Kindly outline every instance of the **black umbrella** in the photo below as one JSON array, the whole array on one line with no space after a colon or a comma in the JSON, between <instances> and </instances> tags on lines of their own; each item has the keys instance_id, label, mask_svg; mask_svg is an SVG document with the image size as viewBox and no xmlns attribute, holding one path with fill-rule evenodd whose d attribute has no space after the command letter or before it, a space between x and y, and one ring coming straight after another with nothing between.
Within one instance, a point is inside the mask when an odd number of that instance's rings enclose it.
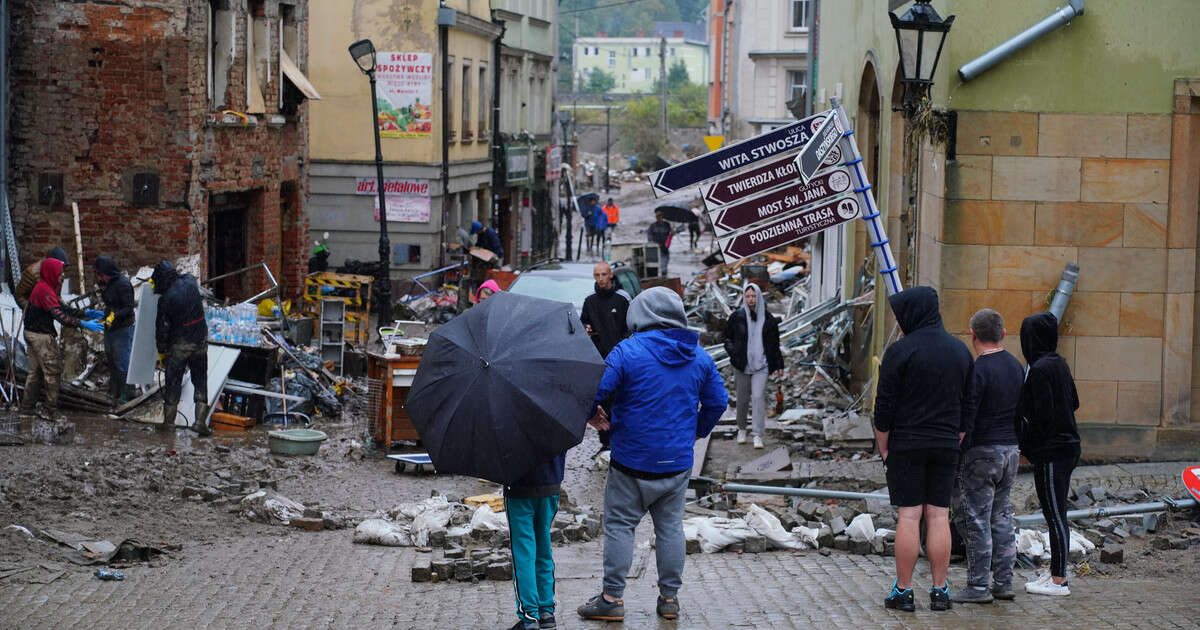
<instances>
[{"instance_id":1,"label":"black umbrella","mask_svg":"<svg viewBox=\"0 0 1200 630\"><path fill-rule=\"evenodd\" d=\"M588 193L577 197L577 205L581 214L587 215L587 208L599 202L599 196L595 193Z\"/></svg>"},{"instance_id":2,"label":"black umbrella","mask_svg":"<svg viewBox=\"0 0 1200 630\"><path fill-rule=\"evenodd\" d=\"M438 472L466 473L510 486L530 471L533 467L581 442L605 365L571 304L504 292L499 292L436 330L430 337L405 406Z\"/></svg>"},{"instance_id":3,"label":"black umbrella","mask_svg":"<svg viewBox=\"0 0 1200 630\"><path fill-rule=\"evenodd\" d=\"M666 221L681 223L688 223L698 221L698 216L691 210L685 207L673 205L662 205L655 209L655 213L661 213Z\"/></svg>"}]
</instances>

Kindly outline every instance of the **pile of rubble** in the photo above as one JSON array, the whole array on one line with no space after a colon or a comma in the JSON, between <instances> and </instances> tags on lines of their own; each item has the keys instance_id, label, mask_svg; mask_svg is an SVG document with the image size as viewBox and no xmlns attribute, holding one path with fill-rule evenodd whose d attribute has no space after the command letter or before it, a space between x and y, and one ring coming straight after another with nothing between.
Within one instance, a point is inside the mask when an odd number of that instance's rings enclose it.
<instances>
[{"instance_id":1,"label":"pile of rubble","mask_svg":"<svg viewBox=\"0 0 1200 630\"><path fill-rule=\"evenodd\" d=\"M456 501L436 492L430 498L416 502L405 503L358 523L354 533L353 543L416 548L431 555L419 559L412 568L413 582L444 581L476 581L482 579L510 580L513 572L509 548L510 536L506 517L503 512L503 499L498 495L481 495ZM600 520L585 506L576 506L563 494L551 528L551 542L558 544L593 540L600 532Z\"/></svg>"}]
</instances>

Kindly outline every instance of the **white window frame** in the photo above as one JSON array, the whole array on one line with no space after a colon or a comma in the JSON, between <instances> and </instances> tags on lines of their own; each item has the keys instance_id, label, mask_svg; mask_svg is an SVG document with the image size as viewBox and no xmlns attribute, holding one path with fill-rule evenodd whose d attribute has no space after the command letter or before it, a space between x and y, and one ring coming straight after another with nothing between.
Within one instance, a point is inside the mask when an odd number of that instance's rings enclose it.
<instances>
[{"instance_id":1,"label":"white window frame","mask_svg":"<svg viewBox=\"0 0 1200 630\"><path fill-rule=\"evenodd\" d=\"M616 50L609 50L609 67L616 67Z\"/></svg>"},{"instance_id":2,"label":"white window frame","mask_svg":"<svg viewBox=\"0 0 1200 630\"><path fill-rule=\"evenodd\" d=\"M809 28L807 23L810 0L791 0L789 5L788 28L789 32L803 33L808 32ZM796 24L798 20L803 24L798 27ZM800 11L799 16L796 11Z\"/></svg>"},{"instance_id":3,"label":"white window frame","mask_svg":"<svg viewBox=\"0 0 1200 630\"><path fill-rule=\"evenodd\" d=\"M802 95L807 96L807 71L796 69L786 71L788 100L794 100L797 88L801 91ZM801 80L798 84L794 79L797 75Z\"/></svg>"}]
</instances>

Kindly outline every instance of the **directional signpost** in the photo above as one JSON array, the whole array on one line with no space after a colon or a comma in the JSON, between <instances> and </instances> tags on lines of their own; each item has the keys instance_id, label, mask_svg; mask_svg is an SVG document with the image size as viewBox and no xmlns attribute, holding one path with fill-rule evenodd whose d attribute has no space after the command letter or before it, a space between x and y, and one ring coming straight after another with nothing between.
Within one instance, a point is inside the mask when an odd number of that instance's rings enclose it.
<instances>
[{"instance_id":1,"label":"directional signpost","mask_svg":"<svg viewBox=\"0 0 1200 630\"><path fill-rule=\"evenodd\" d=\"M701 194L707 208L711 210L719 206L735 202L791 181L799 176L795 163L795 154L790 154L781 159L770 162L765 165L733 175L724 179L701 185ZM825 159L824 166L828 167L840 163L841 153L836 149Z\"/></svg>"},{"instance_id":2,"label":"directional signpost","mask_svg":"<svg viewBox=\"0 0 1200 630\"><path fill-rule=\"evenodd\" d=\"M817 127L824 119L825 114L813 116L769 132L734 144L653 173L649 179L655 196L659 197L746 166L799 149L808 143Z\"/></svg>"},{"instance_id":3,"label":"directional signpost","mask_svg":"<svg viewBox=\"0 0 1200 630\"><path fill-rule=\"evenodd\" d=\"M799 181L766 194L709 212L709 217L718 237L762 221L775 218L793 212L813 203L824 201L847 192L851 186L851 175L845 167L839 167L818 176L806 184Z\"/></svg>"},{"instance_id":4,"label":"directional signpost","mask_svg":"<svg viewBox=\"0 0 1200 630\"><path fill-rule=\"evenodd\" d=\"M718 243L726 262L730 262L764 252L851 220L859 216L860 204L854 197L846 197L838 200L806 209L773 222L759 225L733 235L718 239Z\"/></svg>"},{"instance_id":5,"label":"directional signpost","mask_svg":"<svg viewBox=\"0 0 1200 630\"><path fill-rule=\"evenodd\" d=\"M808 182L820 168L830 153L834 151L838 142L842 137L842 130L837 121L836 112L830 111L824 117L823 121L815 135L808 142L794 160L803 181Z\"/></svg>"}]
</instances>

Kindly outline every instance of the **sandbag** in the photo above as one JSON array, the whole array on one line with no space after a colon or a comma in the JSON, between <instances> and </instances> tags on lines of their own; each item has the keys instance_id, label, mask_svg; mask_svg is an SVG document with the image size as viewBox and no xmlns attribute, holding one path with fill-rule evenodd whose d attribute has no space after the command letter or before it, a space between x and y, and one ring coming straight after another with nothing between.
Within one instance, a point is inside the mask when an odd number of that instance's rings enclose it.
<instances>
[{"instance_id":1,"label":"sandbag","mask_svg":"<svg viewBox=\"0 0 1200 630\"><path fill-rule=\"evenodd\" d=\"M696 529L702 552L707 553L717 553L732 544L743 541L748 537L757 534L743 519L732 519L716 517L696 517L687 521L692 521Z\"/></svg>"},{"instance_id":2,"label":"sandbag","mask_svg":"<svg viewBox=\"0 0 1200 630\"><path fill-rule=\"evenodd\" d=\"M379 519L367 519L358 525L355 530L353 542L357 544L368 544L399 547L404 546L412 546L413 542L408 526Z\"/></svg>"},{"instance_id":3,"label":"sandbag","mask_svg":"<svg viewBox=\"0 0 1200 630\"><path fill-rule=\"evenodd\" d=\"M492 511L489 505L484 504L479 506L474 512L469 523L470 529L474 531L482 530L495 531L508 531L508 525L506 516Z\"/></svg>"},{"instance_id":4,"label":"sandbag","mask_svg":"<svg viewBox=\"0 0 1200 630\"><path fill-rule=\"evenodd\" d=\"M745 521L748 526L760 535L765 537L773 547L792 550L805 548L805 543L799 540L791 533L784 529L779 519L774 515L754 503L748 507Z\"/></svg>"},{"instance_id":5,"label":"sandbag","mask_svg":"<svg viewBox=\"0 0 1200 630\"><path fill-rule=\"evenodd\" d=\"M846 535L853 541L866 542L873 542L875 538L875 529L870 514L864 513L855 516L845 530Z\"/></svg>"},{"instance_id":6,"label":"sandbag","mask_svg":"<svg viewBox=\"0 0 1200 630\"><path fill-rule=\"evenodd\" d=\"M243 498L239 504L239 514L251 520L265 523L287 525L292 519L299 518L303 515L305 509L303 505L273 491L259 490Z\"/></svg>"}]
</instances>

